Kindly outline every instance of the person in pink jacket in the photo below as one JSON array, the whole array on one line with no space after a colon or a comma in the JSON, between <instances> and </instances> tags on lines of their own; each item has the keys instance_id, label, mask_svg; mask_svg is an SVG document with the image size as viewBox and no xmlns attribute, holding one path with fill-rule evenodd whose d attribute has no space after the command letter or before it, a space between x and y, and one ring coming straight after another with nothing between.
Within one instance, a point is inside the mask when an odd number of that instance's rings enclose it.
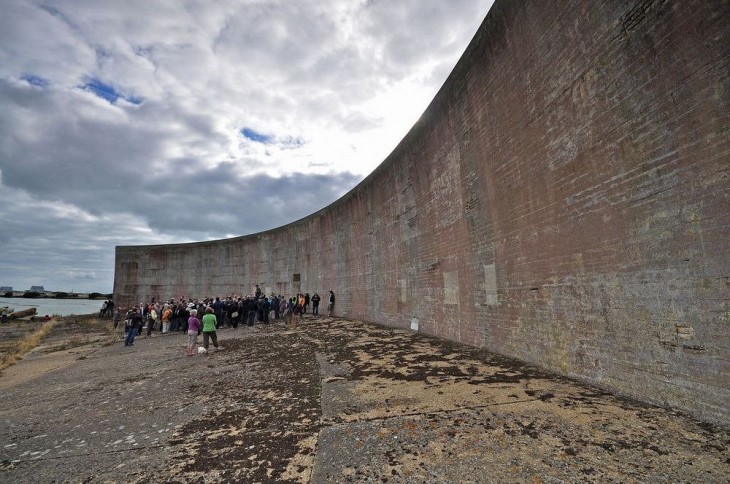
<instances>
[{"instance_id":1,"label":"person in pink jacket","mask_svg":"<svg viewBox=\"0 0 730 484\"><path fill-rule=\"evenodd\" d=\"M196 353L196 343L199 332L201 328L201 323L197 316L197 310L193 309L190 312L190 316L188 320L188 335L187 356L194 356Z\"/></svg>"}]
</instances>

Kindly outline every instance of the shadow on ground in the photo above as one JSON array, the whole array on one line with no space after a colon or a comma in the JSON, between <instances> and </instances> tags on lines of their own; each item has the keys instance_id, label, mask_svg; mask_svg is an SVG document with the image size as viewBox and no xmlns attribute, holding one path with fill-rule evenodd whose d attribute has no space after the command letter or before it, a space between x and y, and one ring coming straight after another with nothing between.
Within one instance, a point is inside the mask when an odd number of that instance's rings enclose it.
<instances>
[{"instance_id":1,"label":"shadow on ground","mask_svg":"<svg viewBox=\"0 0 730 484\"><path fill-rule=\"evenodd\" d=\"M138 339L132 348L121 345L84 347L44 373L23 381L16 377L22 366L55 356L48 352L22 361L13 379L0 378L0 481L9 482L461 482L726 482L730 473L730 431L698 422L678 413L633 402L473 348L409 332L352 321L325 318L288 329L281 324L219 330L223 351L185 358L185 336L177 334Z\"/></svg>"}]
</instances>

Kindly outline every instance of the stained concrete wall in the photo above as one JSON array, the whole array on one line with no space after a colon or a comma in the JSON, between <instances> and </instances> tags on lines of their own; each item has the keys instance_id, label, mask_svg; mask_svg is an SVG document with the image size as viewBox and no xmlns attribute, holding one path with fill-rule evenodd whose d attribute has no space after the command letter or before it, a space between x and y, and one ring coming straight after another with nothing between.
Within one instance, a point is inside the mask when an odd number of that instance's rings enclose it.
<instances>
[{"instance_id":1,"label":"stained concrete wall","mask_svg":"<svg viewBox=\"0 0 730 484\"><path fill-rule=\"evenodd\" d=\"M486 348L647 401L682 409L708 421L730 422L730 229L730 35L730 4L725 1L629 1L581 0L558 2L498 0L449 78L418 123L379 168L342 199L307 218L274 230L239 238L192 244L117 248L114 296L124 306L152 297L209 296L249 292L255 283L281 294L335 290L339 315L406 328L417 322L418 331Z\"/></svg>"}]
</instances>

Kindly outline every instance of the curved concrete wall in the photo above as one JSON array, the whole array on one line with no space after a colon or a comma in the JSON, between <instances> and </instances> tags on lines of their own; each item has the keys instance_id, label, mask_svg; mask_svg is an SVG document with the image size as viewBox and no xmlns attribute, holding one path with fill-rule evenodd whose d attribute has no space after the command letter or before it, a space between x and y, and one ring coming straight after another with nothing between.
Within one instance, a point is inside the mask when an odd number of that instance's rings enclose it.
<instances>
[{"instance_id":1,"label":"curved concrete wall","mask_svg":"<svg viewBox=\"0 0 730 484\"><path fill-rule=\"evenodd\" d=\"M114 296L124 306L152 297L211 296L250 292L254 283L280 294L335 290L339 315L406 328L417 321L419 331L486 348L647 401L677 407L709 421L730 422L730 308L730 125L729 2L689 1L497 1L450 77L418 123L382 165L350 193L327 208L288 226L249 236L205 243L117 248Z\"/></svg>"}]
</instances>

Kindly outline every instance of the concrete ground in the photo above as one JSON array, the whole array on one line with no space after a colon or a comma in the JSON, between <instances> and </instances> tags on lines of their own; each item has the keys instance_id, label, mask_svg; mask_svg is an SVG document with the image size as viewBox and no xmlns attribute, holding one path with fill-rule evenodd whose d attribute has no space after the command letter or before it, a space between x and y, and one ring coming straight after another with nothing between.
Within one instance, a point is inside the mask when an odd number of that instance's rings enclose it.
<instances>
[{"instance_id":1,"label":"concrete ground","mask_svg":"<svg viewBox=\"0 0 730 484\"><path fill-rule=\"evenodd\" d=\"M138 338L133 346L95 344L48 353L35 352L0 376L0 483L88 482L302 482L325 483L361 482L464 483L515 482L728 482L730 478L730 430L704 424L679 413L634 402L477 349L413 333L354 321L324 318L287 329L282 323L218 331L224 350L206 355L185 357L186 336L177 334Z\"/></svg>"}]
</instances>

